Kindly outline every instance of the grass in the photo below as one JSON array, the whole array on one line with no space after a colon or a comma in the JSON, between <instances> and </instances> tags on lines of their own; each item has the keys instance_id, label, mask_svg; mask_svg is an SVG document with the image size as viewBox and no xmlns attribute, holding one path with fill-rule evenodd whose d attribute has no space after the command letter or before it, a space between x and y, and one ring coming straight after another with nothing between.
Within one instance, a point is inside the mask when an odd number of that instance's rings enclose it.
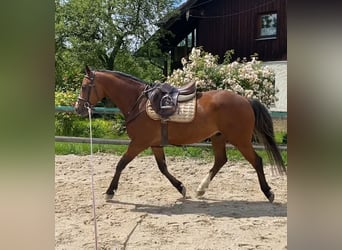
<instances>
[{"instance_id":1,"label":"grass","mask_svg":"<svg viewBox=\"0 0 342 250\"><path fill-rule=\"evenodd\" d=\"M171 156L182 157L190 157L201 158L211 160L213 159L213 155L211 147L196 147L186 146L177 147L173 146L169 146L164 148L167 157ZM55 142L55 154L60 155L71 154L82 155L86 155L90 154L90 145L86 143L75 143ZM127 148L127 145L115 145L97 144L93 144L93 153L109 153L117 155L123 155ZM227 156L229 161L241 161L245 160L239 151L235 149L227 149ZM257 150L257 153L262 157L265 164L269 163L266 151L262 150ZM152 155L151 149L148 149L139 154L142 156ZM286 166L287 164L287 151L281 151L282 156Z\"/></svg>"},{"instance_id":2,"label":"grass","mask_svg":"<svg viewBox=\"0 0 342 250\"><path fill-rule=\"evenodd\" d=\"M165 151L166 155L174 156L189 157L209 157L211 154L211 147L206 148L186 147L175 147L171 146L169 147L165 147ZM60 155L72 154L81 155L88 155L90 152L90 145L86 143L73 143L59 142L55 142L55 154ZM93 153L110 153L118 155L122 155L127 149L127 145L115 145L97 144L93 144ZM147 149L139 155L152 155L151 149Z\"/></svg>"}]
</instances>

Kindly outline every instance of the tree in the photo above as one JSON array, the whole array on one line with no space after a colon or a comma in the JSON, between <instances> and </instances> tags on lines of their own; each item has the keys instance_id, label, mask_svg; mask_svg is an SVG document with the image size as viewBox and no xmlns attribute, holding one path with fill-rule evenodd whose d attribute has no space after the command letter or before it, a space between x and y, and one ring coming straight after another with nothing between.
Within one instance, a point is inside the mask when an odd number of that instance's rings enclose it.
<instances>
[{"instance_id":1,"label":"tree","mask_svg":"<svg viewBox=\"0 0 342 250\"><path fill-rule=\"evenodd\" d=\"M147 41L156 30L158 21L173 9L177 1L169 0L156 1L152 0L55 0L56 9L55 24L56 64L56 84L58 89L72 89L81 76L84 65L87 64L98 68L102 68L112 70L120 70L120 64L126 61L125 58L132 61L133 52L137 50L143 43ZM130 73L129 69L124 71Z\"/></svg>"}]
</instances>

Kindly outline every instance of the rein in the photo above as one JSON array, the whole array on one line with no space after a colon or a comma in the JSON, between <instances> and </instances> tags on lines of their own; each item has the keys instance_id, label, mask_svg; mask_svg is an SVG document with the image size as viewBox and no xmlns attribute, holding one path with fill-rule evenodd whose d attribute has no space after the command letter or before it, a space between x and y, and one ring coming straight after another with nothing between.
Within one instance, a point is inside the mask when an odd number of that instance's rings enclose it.
<instances>
[{"instance_id":1,"label":"rein","mask_svg":"<svg viewBox=\"0 0 342 250\"><path fill-rule=\"evenodd\" d=\"M131 122L136 119L139 115L145 111L145 109L140 110L140 111L135 114L132 113L140 103L144 96L145 97L147 96L145 95L156 88L152 87L152 88L148 85L146 85L144 89L139 96L135 102L131 109L127 114L126 126ZM132 115L134 116L130 117L130 115Z\"/></svg>"}]
</instances>

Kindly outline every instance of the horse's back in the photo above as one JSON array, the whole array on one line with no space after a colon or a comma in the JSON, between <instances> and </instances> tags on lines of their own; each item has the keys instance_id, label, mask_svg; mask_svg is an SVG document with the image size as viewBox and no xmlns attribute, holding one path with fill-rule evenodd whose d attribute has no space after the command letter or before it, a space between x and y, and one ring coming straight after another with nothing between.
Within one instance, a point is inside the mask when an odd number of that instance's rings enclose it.
<instances>
[{"instance_id":1,"label":"horse's back","mask_svg":"<svg viewBox=\"0 0 342 250\"><path fill-rule=\"evenodd\" d=\"M203 92L198 100L197 104L200 110L202 110L206 113L217 113L222 114L222 111L226 116L230 115L234 115L234 116L246 114L247 115L253 114L253 110L247 98L230 91L226 90L213 90L211 91Z\"/></svg>"},{"instance_id":2,"label":"horse's back","mask_svg":"<svg viewBox=\"0 0 342 250\"><path fill-rule=\"evenodd\" d=\"M204 119L207 123L212 123L221 133L225 134L226 138L233 143L240 138L247 138L244 140L249 140L253 132L255 122L254 111L247 98L230 91L223 90L212 91L204 92L202 96L198 101L198 110L197 115L200 121Z\"/></svg>"}]
</instances>

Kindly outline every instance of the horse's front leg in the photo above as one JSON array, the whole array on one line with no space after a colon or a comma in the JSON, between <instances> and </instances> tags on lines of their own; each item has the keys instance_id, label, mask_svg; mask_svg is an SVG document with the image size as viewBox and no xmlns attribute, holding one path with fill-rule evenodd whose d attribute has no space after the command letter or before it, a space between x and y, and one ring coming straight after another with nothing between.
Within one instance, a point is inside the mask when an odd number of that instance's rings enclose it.
<instances>
[{"instance_id":1,"label":"horse's front leg","mask_svg":"<svg viewBox=\"0 0 342 250\"><path fill-rule=\"evenodd\" d=\"M122 172L127 165L141 152L148 147L136 146L135 145L133 141L132 141L128 147L127 151L126 152L121 158L118 163L116 167L115 173L113 178L105 194L105 198L107 201L112 199L118 187L119 180Z\"/></svg>"},{"instance_id":2,"label":"horse's front leg","mask_svg":"<svg viewBox=\"0 0 342 250\"><path fill-rule=\"evenodd\" d=\"M123 170L132 159L131 159L125 154L126 155L122 156L116 167L116 170L113 178L105 194L105 198L107 201L112 199L118 187L118 183L121 175L121 173Z\"/></svg>"},{"instance_id":3,"label":"horse's front leg","mask_svg":"<svg viewBox=\"0 0 342 250\"><path fill-rule=\"evenodd\" d=\"M152 150L154 154L158 167L161 172L172 184L182 195L184 199L186 196L186 189L182 183L172 175L169 172L166 163L165 156L164 152L163 147L151 147Z\"/></svg>"}]
</instances>

